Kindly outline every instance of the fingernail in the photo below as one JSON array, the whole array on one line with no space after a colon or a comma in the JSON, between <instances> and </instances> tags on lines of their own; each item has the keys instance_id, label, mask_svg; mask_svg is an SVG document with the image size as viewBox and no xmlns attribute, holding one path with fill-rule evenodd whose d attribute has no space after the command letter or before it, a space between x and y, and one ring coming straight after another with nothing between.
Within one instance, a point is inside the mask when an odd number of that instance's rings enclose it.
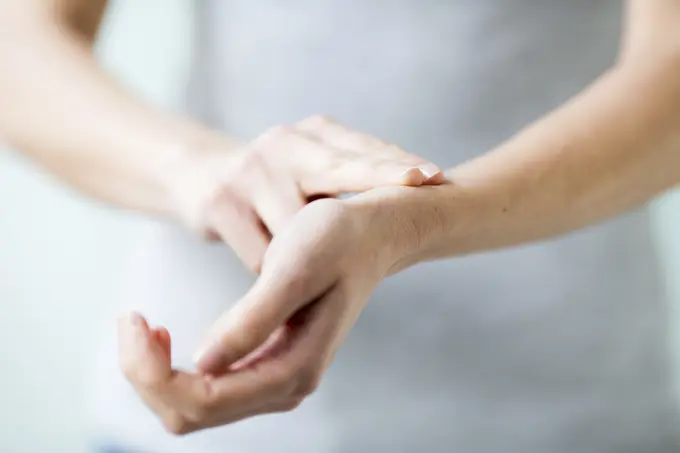
<instances>
[{"instance_id":1,"label":"fingernail","mask_svg":"<svg viewBox=\"0 0 680 453\"><path fill-rule=\"evenodd\" d=\"M200 370L208 372L218 370L225 361L226 358L222 351L222 345L219 343L213 343L200 349L194 354L193 359L195 364Z\"/></svg>"},{"instance_id":2,"label":"fingernail","mask_svg":"<svg viewBox=\"0 0 680 453\"><path fill-rule=\"evenodd\" d=\"M441 173L441 169L437 166L433 164L429 163L428 164L424 164L419 166L420 171L425 175L427 179L429 179L435 176L440 173Z\"/></svg>"},{"instance_id":3,"label":"fingernail","mask_svg":"<svg viewBox=\"0 0 680 453\"><path fill-rule=\"evenodd\" d=\"M416 167L411 167L403 172L401 176L402 181L413 181L414 179L418 181L418 185L420 183L425 179L427 179L427 177L420 168Z\"/></svg>"}]
</instances>

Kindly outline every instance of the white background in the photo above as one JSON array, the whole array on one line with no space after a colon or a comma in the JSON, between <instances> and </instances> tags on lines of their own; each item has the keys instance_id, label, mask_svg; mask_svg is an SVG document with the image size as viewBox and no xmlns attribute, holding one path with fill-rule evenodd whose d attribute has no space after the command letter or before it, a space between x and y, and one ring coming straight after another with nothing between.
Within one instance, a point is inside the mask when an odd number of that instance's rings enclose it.
<instances>
[{"instance_id":1,"label":"white background","mask_svg":"<svg viewBox=\"0 0 680 453\"><path fill-rule=\"evenodd\" d=\"M86 384L99 330L115 328L115 321L110 315L116 308L111 306L116 273L129 249L129 239L143 219L95 204L66 189L16 155L0 152L0 453L85 453L88 448L81 391ZM142 2L124 1L113 2L108 13L98 52L105 66L120 77L127 85L155 103L168 106L176 104L184 83L189 49L191 1L185 0L146 0Z\"/></svg>"}]
</instances>

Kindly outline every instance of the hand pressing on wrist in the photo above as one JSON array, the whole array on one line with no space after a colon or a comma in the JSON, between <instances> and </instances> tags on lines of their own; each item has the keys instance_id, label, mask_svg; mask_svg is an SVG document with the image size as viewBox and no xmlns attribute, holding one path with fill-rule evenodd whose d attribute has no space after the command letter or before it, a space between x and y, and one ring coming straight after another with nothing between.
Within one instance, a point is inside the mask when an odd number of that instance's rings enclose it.
<instances>
[{"instance_id":1,"label":"hand pressing on wrist","mask_svg":"<svg viewBox=\"0 0 680 453\"><path fill-rule=\"evenodd\" d=\"M318 386L324 373L376 287L403 252L391 245L395 242L381 229L385 222L375 219L375 212L360 205L333 199L314 201L301 210L273 239L264 257L261 275L247 294L214 324L197 356L198 375L172 369L167 332L162 329L151 329L138 314L120 320L120 359L127 376L147 403L160 417L170 432L185 433L227 424L261 414L293 410Z\"/></svg>"},{"instance_id":2,"label":"hand pressing on wrist","mask_svg":"<svg viewBox=\"0 0 680 453\"><path fill-rule=\"evenodd\" d=\"M292 217L312 199L365 191L376 187L400 185L413 186L440 184L444 178L437 166L405 151L368 135L354 131L324 117L313 117L292 126L280 126L272 128L238 151L231 153L207 151L190 158L188 165L183 165L174 191L181 217L188 226L205 237L226 242L252 271L259 272L265 251L272 237L282 230Z\"/></svg>"}]
</instances>

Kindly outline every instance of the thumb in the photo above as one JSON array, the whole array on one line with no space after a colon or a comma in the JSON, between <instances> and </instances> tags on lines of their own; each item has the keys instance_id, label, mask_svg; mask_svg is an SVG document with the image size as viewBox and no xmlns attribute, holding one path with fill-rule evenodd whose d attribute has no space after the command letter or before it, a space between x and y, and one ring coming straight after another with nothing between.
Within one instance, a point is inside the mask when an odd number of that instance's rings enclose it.
<instances>
[{"instance_id":1,"label":"thumb","mask_svg":"<svg viewBox=\"0 0 680 453\"><path fill-rule=\"evenodd\" d=\"M270 273L262 275L247 294L232 308L219 317L209 330L209 333L193 358L200 372L211 374L218 374L225 371L229 366L261 347L277 329L284 324L301 308L314 300L325 289L319 283L320 279L307 279L299 273L285 272Z\"/></svg>"}]
</instances>

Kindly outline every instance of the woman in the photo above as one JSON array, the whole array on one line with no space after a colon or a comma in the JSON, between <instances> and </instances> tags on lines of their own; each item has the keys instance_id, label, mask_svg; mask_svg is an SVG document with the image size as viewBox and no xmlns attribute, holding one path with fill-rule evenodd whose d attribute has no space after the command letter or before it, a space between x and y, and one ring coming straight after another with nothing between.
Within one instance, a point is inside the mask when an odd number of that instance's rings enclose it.
<instances>
[{"instance_id":1,"label":"woman","mask_svg":"<svg viewBox=\"0 0 680 453\"><path fill-rule=\"evenodd\" d=\"M135 312L120 319L120 361L134 391L109 366L115 349L103 351L97 438L123 451L171 452L366 451L491 452L672 452L678 445L665 322L667 305L656 269L645 210L559 239L555 238L632 209L679 182L680 56L677 26L680 4L669 0L630 0L624 13L619 2L441 1L304 1L293 4L271 1L198 2L199 34L189 112L230 137L258 137L245 145L194 122L153 111L122 92L98 69L89 51L105 2L35 0L2 4L0 29L12 38L1 41L0 95L12 109L0 109L0 131L11 143L68 182L101 199L148 213L170 215L204 238L224 241L236 252L203 243L175 226L151 225L130 265L122 300L168 328L151 327ZM532 243L523 247L415 266L425 261ZM351 199L305 202L319 195L364 191ZM236 304L220 317L196 352L196 339L232 301ZM173 371L171 366L192 367L194 351L197 373ZM327 113L345 125L320 117L299 121L317 112ZM260 275L255 282L241 267L241 261ZM166 432L175 433L200 432L179 439ZM432 162L452 168L442 175Z\"/></svg>"}]
</instances>

